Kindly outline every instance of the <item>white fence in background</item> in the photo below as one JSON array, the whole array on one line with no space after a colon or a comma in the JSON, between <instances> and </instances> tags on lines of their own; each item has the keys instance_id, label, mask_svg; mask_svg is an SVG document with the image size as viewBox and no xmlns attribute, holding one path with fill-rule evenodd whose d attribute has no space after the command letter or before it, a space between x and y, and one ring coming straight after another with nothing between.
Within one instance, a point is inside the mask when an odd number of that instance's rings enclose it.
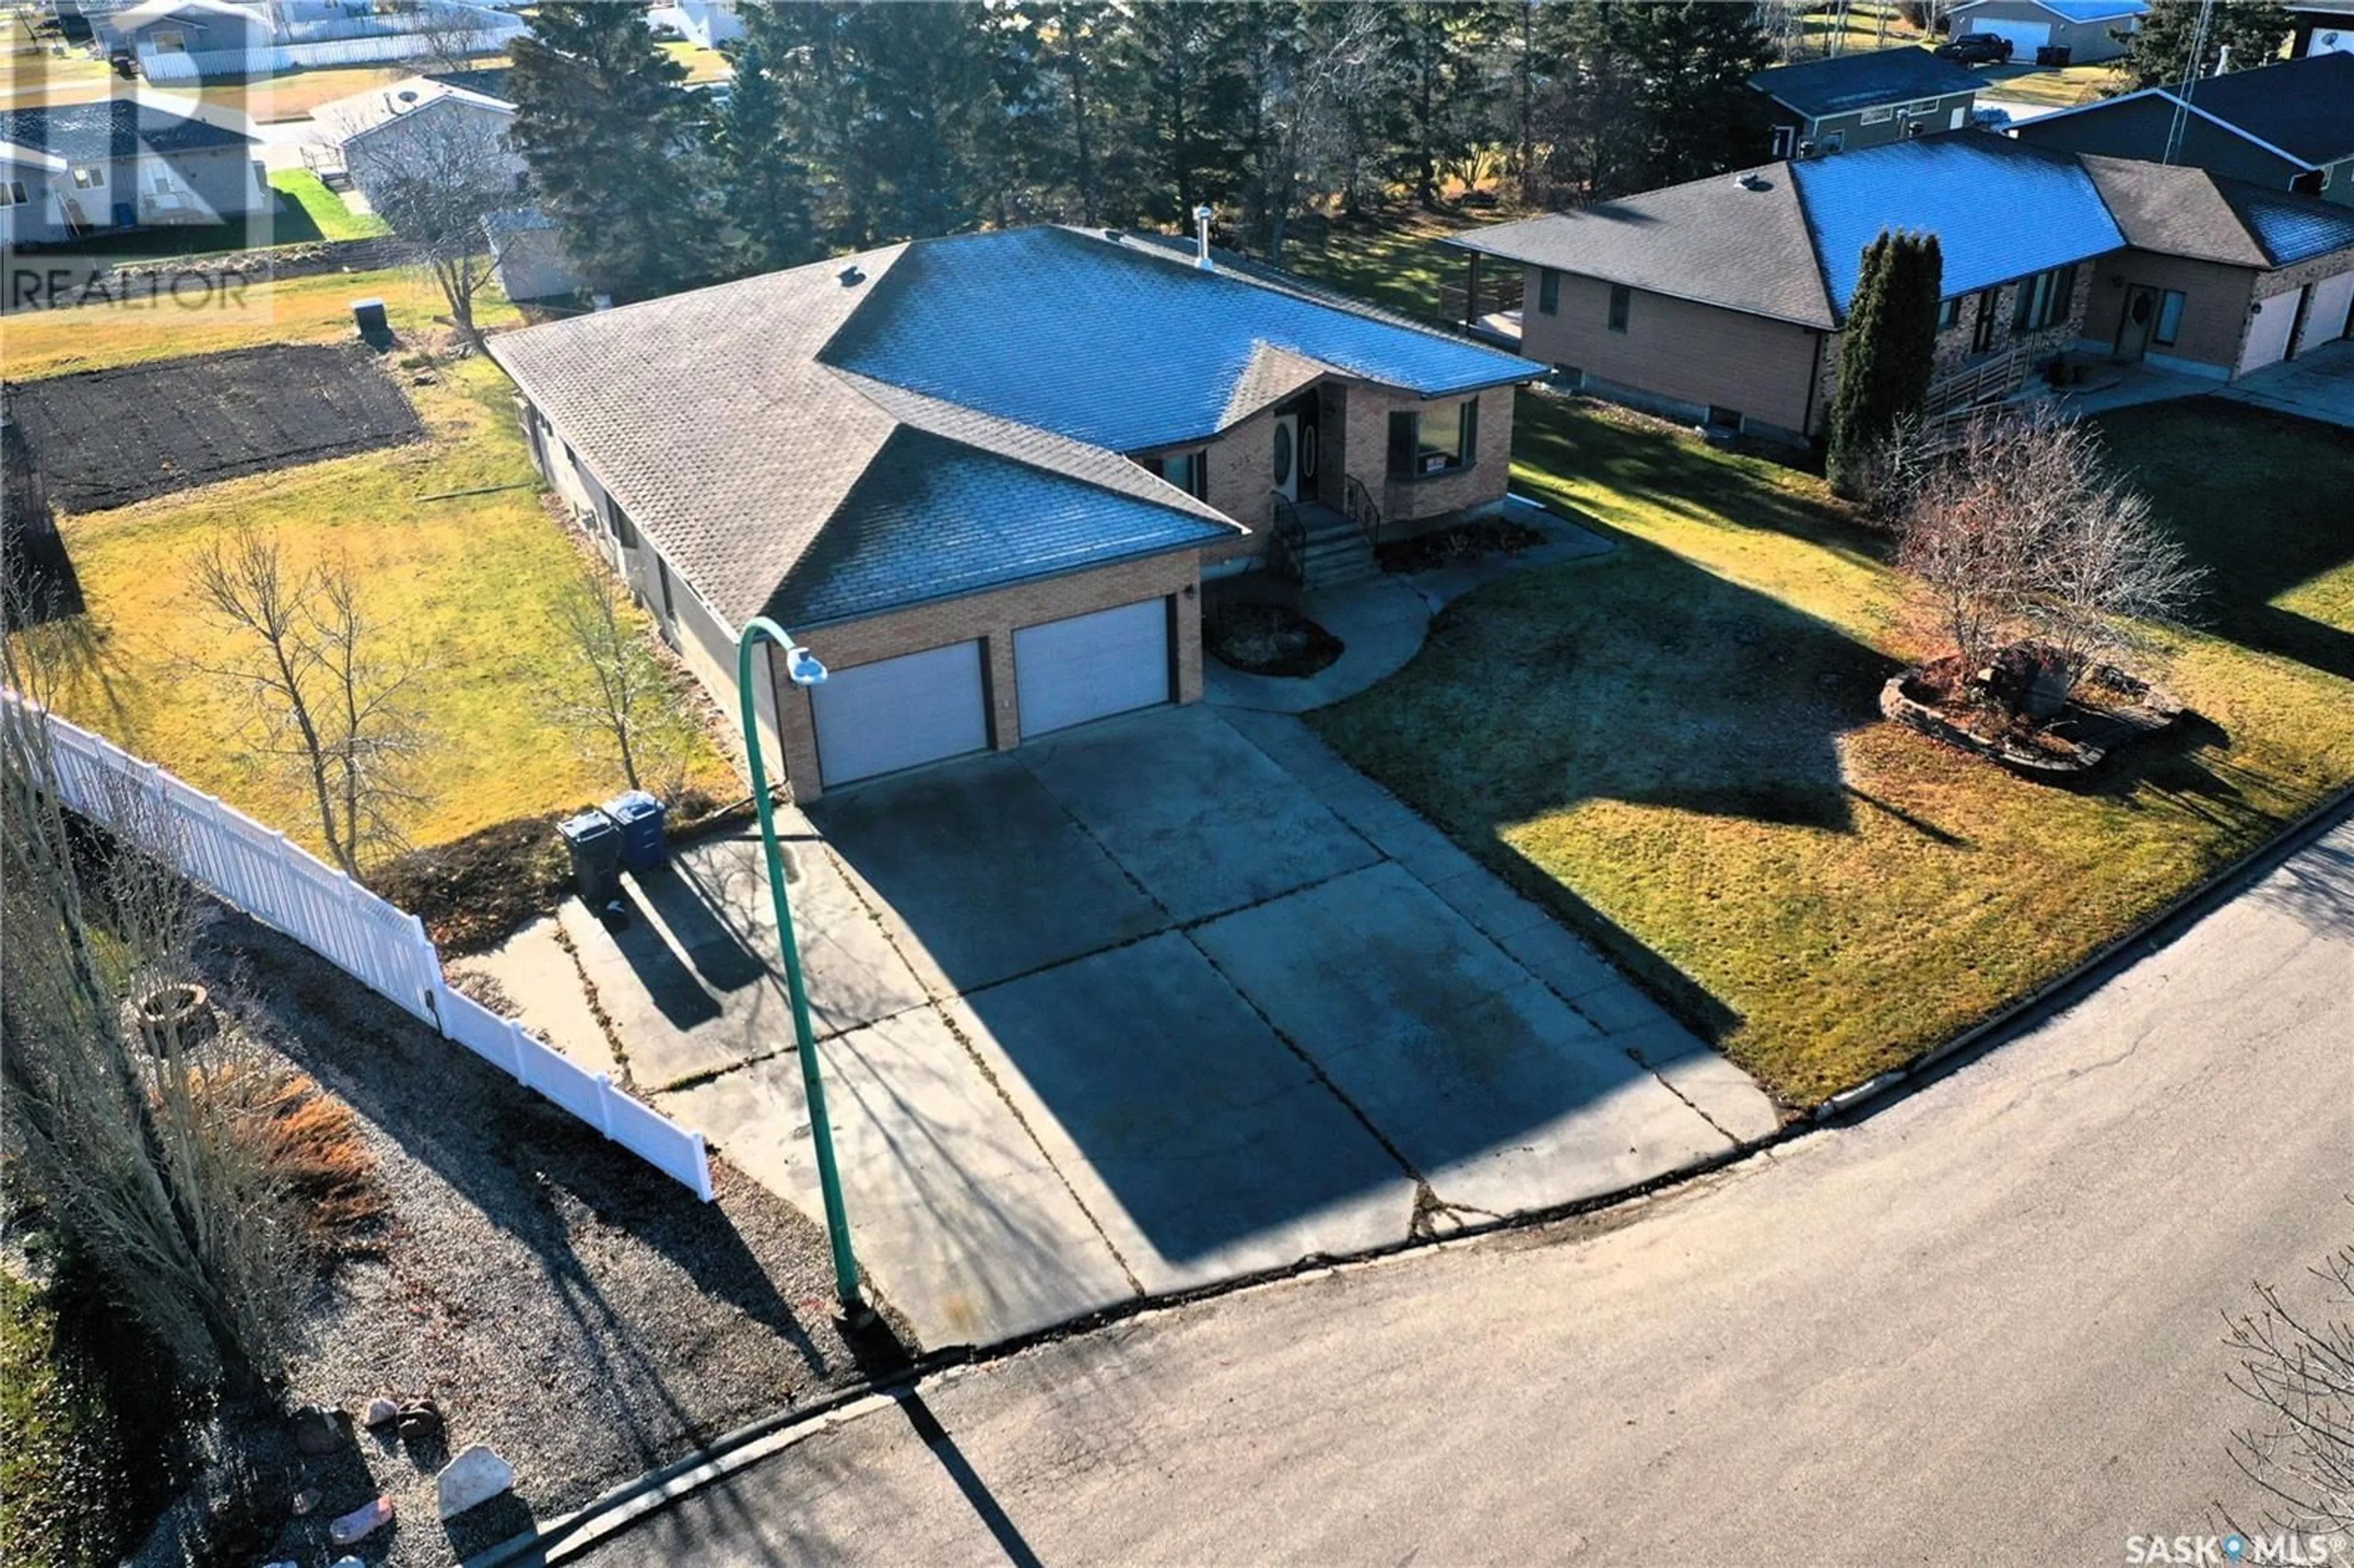
<instances>
[{"instance_id":1,"label":"white fence in background","mask_svg":"<svg viewBox=\"0 0 2354 1568\"><path fill-rule=\"evenodd\" d=\"M60 799L73 810L101 824L114 825L129 800L163 814L159 832L139 834L149 849L171 853L189 879L264 923L295 938L366 985L709 1201L712 1193L705 1140L612 1086L608 1075L591 1075L525 1031L446 986L439 953L418 917L398 908L273 831L97 736L9 694L1 698L26 721L46 719Z\"/></svg>"},{"instance_id":2,"label":"white fence in background","mask_svg":"<svg viewBox=\"0 0 2354 1568\"><path fill-rule=\"evenodd\" d=\"M170 53L143 48L138 54L140 70L153 83L231 77L262 77L305 69L462 57L495 56L529 29L518 21L513 29L471 33L461 38L436 38L412 32L291 44L257 45L249 48Z\"/></svg>"}]
</instances>

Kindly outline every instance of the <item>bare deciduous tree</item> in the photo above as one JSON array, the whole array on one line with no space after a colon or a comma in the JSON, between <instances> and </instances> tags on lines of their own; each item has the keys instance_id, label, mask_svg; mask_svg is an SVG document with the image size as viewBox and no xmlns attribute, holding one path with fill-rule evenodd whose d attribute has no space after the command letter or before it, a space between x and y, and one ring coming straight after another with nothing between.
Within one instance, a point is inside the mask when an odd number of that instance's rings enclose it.
<instances>
[{"instance_id":1,"label":"bare deciduous tree","mask_svg":"<svg viewBox=\"0 0 2354 1568\"><path fill-rule=\"evenodd\" d=\"M290 1190L250 1140L219 1088L254 1066L240 1038L186 1030L167 1012L148 1043L126 1027L124 1000L190 984L195 906L177 865L169 814L154 793L124 778L109 781L102 810L111 832L97 833L63 809L48 720L36 706L0 706L0 895L7 938L0 947L0 1120L14 1171L38 1195L48 1221L192 1379L251 1391L277 1371L309 1287L309 1259ZM8 683L20 690L39 684L15 642L4 655Z\"/></svg>"},{"instance_id":2,"label":"bare deciduous tree","mask_svg":"<svg viewBox=\"0 0 2354 1568\"><path fill-rule=\"evenodd\" d=\"M644 778L659 768L664 775L682 772L688 727L672 673L639 625L617 577L597 562L585 562L578 579L566 591L557 609L575 667L572 676L551 695L551 710L573 733L596 736L599 750L610 748L631 789L644 788Z\"/></svg>"},{"instance_id":3,"label":"bare deciduous tree","mask_svg":"<svg viewBox=\"0 0 2354 1568\"><path fill-rule=\"evenodd\" d=\"M400 820L425 799L414 778L414 763L428 746L423 725L409 698L419 667L413 660L387 658L380 651L381 634L363 612L348 562L338 559L300 572L289 569L276 543L249 530L207 544L195 556L191 574L199 601L214 619L256 645L242 664L196 667L242 686L258 699L259 750L297 771L311 794L329 851L345 872L358 878L364 858L406 847Z\"/></svg>"},{"instance_id":4,"label":"bare deciduous tree","mask_svg":"<svg viewBox=\"0 0 2354 1568\"><path fill-rule=\"evenodd\" d=\"M1884 457L1890 471L1882 480L1904 499L1899 562L1935 591L1945 625L1970 670L1981 669L2006 640L2032 635L2051 652L2061 677L2071 686L2100 662L2138 644L2142 622L2176 619L2191 604L2206 574L2153 518L2148 502L2113 470L2092 429L2048 409L2003 411L1972 419L1944 451L1929 456L1915 437Z\"/></svg>"},{"instance_id":5,"label":"bare deciduous tree","mask_svg":"<svg viewBox=\"0 0 2354 1568\"><path fill-rule=\"evenodd\" d=\"M398 120L366 145L365 163L353 173L376 211L429 270L450 308L451 323L469 345L480 346L481 335L474 320L475 299L494 275L501 241L484 219L519 206L522 164L504 131L485 116L446 109Z\"/></svg>"},{"instance_id":6,"label":"bare deciduous tree","mask_svg":"<svg viewBox=\"0 0 2354 1568\"><path fill-rule=\"evenodd\" d=\"M2232 1319L2226 1343L2239 1361L2231 1383L2265 1411L2264 1423L2235 1433L2231 1449L2236 1464L2270 1499L2265 1520L2274 1530L2291 1532L2354 1534L2354 1245L2341 1247L2312 1271L2320 1299L2311 1308L2293 1307L2276 1286L2257 1287L2257 1308Z\"/></svg>"}]
</instances>

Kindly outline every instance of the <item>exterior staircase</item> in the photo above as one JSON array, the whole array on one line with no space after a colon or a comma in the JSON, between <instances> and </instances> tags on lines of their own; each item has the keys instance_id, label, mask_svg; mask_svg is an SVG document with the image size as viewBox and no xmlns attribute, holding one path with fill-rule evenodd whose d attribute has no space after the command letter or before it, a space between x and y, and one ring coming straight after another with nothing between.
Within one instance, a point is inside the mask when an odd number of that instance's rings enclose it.
<instances>
[{"instance_id":1,"label":"exterior staircase","mask_svg":"<svg viewBox=\"0 0 2354 1568\"><path fill-rule=\"evenodd\" d=\"M1294 560L1302 588L1314 592L1371 578L1379 573L1372 540L1366 527L1342 512L1318 503L1301 502L1292 508L1299 524Z\"/></svg>"}]
</instances>

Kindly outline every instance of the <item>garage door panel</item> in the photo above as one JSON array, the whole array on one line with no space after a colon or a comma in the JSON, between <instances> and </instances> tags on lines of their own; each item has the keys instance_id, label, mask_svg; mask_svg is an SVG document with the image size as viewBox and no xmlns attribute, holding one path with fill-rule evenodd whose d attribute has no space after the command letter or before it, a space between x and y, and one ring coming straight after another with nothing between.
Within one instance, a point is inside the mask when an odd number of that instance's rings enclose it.
<instances>
[{"instance_id":1,"label":"garage door panel","mask_svg":"<svg viewBox=\"0 0 2354 1568\"><path fill-rule=\"evenodd\" d=\"M2302 289L2264 299L2249 325L2238 367L2241 375L2280 362L2287 355Z\"/></svg>"},{"instance_id":2,"label":"garage door panel","mask_svg":"<svg viewBox=\"0 0 2354 1568\"><path fill-rule=\"evenodd\" d=\"M1971 32L1988 34L2009 39L2014 46L2014 59L2023 56L2031 58L2031 51L2048 45L2051 40L2051 24L1993 19L1972 18L1968 28Z\"/></svg>"},{"instance_id":3,"label":"garage door panel","mask_svg":"<svg viewBox=\"0 0 2354 1568\"><path fill-rule=\"evenodd\" d=\"M970 641L834 672L811 693L821 780L829 787L987 748L989 742L981 643Z\"/></svg>"},{"instance_id":4,"label":"garage door panel","mask_svg":"<svg viewBox=\"0 0 2354 1568\"><path fill-rule=\"evenodd\" d=\"M1017 630L1013 638L1022 734L1026 737L1172 700L1168 600L1157 599Z\"/></svg>"},{"instance_id":5,"label":"garage door panel","mask_svg":"<svg viewBox=\"0 0 2354 1568\"><path fill-rule=\"evenodd\" d=\"M2307 308L2306 323L2300 348L2316 346L2348 334L2349 308L2354 308L2354 271L2317 282L2311 286L2311 302Z\"/></svg>"}]
</instances>

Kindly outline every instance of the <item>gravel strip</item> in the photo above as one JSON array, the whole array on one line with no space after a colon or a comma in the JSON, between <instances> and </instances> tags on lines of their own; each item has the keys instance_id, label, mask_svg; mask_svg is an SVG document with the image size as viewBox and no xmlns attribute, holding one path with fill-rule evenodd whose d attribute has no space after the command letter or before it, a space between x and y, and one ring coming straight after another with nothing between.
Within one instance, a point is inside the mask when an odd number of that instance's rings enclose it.
<instances>
[{"instance_id":1,"label":"gravel strip","mask_svg":"<svg viewBox=\"0 0 2354 1568\"><path fill-rule=\"evenodd\" d=\"M820 1230L735 1170L714 1162L715 1202L708 1204L283 937L226 912L210 923L199 957L222 991L243 998L250 1029L362 1116L391 1213L380 1255L346 1262L321 1292L286 1401L361 1412L373 1396L434 1397L448 1420L447 1441L413 1451L360 1428L340 1454L304 1461L297 1483L324 1492L313 1513L288 1522L270 1557L327 1563L327 1521L384 1491L398 1518L355 1550L369 1563L441 1564L579 1505L610 1486L684 1455L743 1423L857 1378L856 1361L834 1326L828 1253ZM514 1496L441 1525L432 1475L451 1451L486 1442L516 1468ZM273 1457L285 1451L280 1436L245 1433L237 1446Z\"/></svg>"}]
</instances>

